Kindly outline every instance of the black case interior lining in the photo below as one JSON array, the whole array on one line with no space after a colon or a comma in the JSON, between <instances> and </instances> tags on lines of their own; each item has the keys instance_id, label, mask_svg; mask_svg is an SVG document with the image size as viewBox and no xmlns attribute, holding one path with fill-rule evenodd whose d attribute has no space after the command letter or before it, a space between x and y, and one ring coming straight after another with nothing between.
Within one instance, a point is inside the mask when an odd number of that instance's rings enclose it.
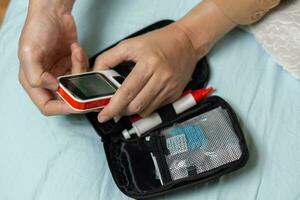
<instances>
[{"instance_id":1,"label":"black case interior lining","mask_svg":"<svg viewBox=\"0 0 300 200\"><path fill-rule=\"evenodd\" d=\"M125 140L122 136L122 130L131 128L131 123L127 117L123 117L120 121L116 123L112 120L103 124L98 123L97 114L93 112L86 115L89 120L101 138L103 142L104 147L109 167L115 182L121 191L128 196L135 198L146 198L156 196L172 190L176 190L185 186L206 181L223 175L242 167L246 163L248 156L247 146L236 116L230 105L221 98L216 96L212 96L201 102L196 106L173 119L145 133L152 139L146 142L145 137L134 137L129 140ZM213 109L220 106L227 112L234 131L238 138L242 153L241 157L235 161L221 166L206 172L179 180L172 181L166 162L164 154L164 145L159 137L160 130L170 126L175 122L180 122L189 119ZM197 89L206 86L209 75L209 68L206 59L202 58L198 63L191 82L188 85L186 89ZM168 20L163 20L148 27L128 37L128 38L142 34L166 26L174 21ZM119 73L125 77L128 75L134 66L133 62L125 62L115 68ZM162 185L156 177L154 164L150 152L154 154L157 160L164 184ZM90 59L91 67L96 58L101 52ZM117 43L102 51L103 52L115 46ZM170 109L165 106L160 112L164 109Z\"/></svg>"}]
</instances>

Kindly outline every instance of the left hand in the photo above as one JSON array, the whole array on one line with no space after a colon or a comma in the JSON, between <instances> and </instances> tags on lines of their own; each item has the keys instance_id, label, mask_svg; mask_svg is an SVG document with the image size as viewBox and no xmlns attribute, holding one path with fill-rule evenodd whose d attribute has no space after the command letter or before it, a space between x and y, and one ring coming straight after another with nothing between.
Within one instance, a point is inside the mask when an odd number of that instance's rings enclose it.
<instances>
[{"instance_id":1,"label":"left hand","mask_svg":"<svg viewBox=\"0 0 300 200\"><path fill-rule=\"evenodd\" d=\"M115 47L99 56L96 61L94 70L103 70L112 68L125 61L133 61L137 64L132 71L112 98L110 102L100 113L98 117L100 122L105 122L114 117L120 115L129 115L137 113L143 117L149 115L159 107L175 101L181 94L191 78L197 62L198 56L189 37L180 26L175 23L162 29L151 32L141 36L123 41Z\"/></svg>"},{"instance_id":2,"label":"left hand","mask_svg":"<svg viewBox=\"0 0 300 200\"><path fill-rule=\"evenodd\" d=\"M20 62L19 77L19 81L32 100L43 114L47 116L75 113L75 111L71 108L61 99L57 96L56 91L58 87L57 77L63 75L70 73L79 73L87 70L88 66L88 62L83 50L78 43L76 25L71 12L74 0L58 0L54 1L42 0L30 0L27 18L19 42L19 49L18 53Z\"/></svg>"}]
</instances>

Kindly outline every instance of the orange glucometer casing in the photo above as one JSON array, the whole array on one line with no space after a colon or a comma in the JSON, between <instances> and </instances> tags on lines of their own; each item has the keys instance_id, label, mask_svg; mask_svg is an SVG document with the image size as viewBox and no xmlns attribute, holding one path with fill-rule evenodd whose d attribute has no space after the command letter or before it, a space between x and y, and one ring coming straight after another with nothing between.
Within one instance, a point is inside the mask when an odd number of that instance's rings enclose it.
<instances>
[{"instance_id":1,"label":"orange glucometer casing","mask_svg":"<svg viewBox=\"0 0 300 200\"><path fill-rule=\"evenodd\" d=\"M124 78L117 73L116 71L112 70L106 70L102 71L90 72L85 73L70 75L62 76L58 77L58 81L59 85L57 92L60 97L71 107L75 110L79 112L87 112L93 110L97 110L102 108L109 103L110 99L123 82Z\"/></svg>"}]
</instances>

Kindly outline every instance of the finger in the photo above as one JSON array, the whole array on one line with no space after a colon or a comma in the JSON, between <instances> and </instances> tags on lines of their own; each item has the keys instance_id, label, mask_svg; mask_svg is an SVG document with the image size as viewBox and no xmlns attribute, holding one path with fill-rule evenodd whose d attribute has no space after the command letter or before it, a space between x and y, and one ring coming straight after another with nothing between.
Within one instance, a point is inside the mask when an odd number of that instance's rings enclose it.
<instances>
[{"instance_id":1,"label":"finger","mask_svg":"<svg viewBox=\"0 0 300 200\"><path fill-rule=\"evenodd\" d=\"M154 112L156 110L161 107L170 103L168 94L168 90L165 89L161 91L155 98L146 108L146 109L139 113L140 116L144 117L148 116Z\"/></svg>"},{"instance_id":2,"label":"finger","mask_svg":"<svg viewBox=\"0 0 300 200\"><path fill-rule=\"evenodd\" d=\"M153 75L151 79L149 81L136 97L128 106L128 108L125 114L126 115L131 115L137 113L139 113L146 109L150 104L153 100L154 101L157 96L164 88L164 83L161 79L160 76L154 75Z\"/></svg>"},{"instance_id":3,"label":"finger","mask_svg":"<svg viewBox=\"0 0 300 200\"><path fill-rule=\"evenodd\" d=\"M126 41L122 42L115 47L105 52L98 56L95 62L94 69L95 70L104 70L112 68L118 65L124 61L127 61L132 59L132 55L130 54L133 53L129 51L129 46L128 42L124 42Z\"/></svg>"},{"instance_id":4,"label":"finger","mask_svg":"<svg viewBox=\"0 0 300 200\"><path fill-rule=\"evenodd\" d=\"M71 14L67 13L68 14L64 14L62 17L63 26L64 26L68 33L72 34L70 35L69 36L70 40L68 41L71 45L74 41L75 43L78 39L77 38L77 31L75 20L73 16Z\"/></svg>"},{"instance_id":5,"label":"finger","mask_svg":"<svg viewBox=\"0 0 300 200\"><path fill-rule=\"evenodd\" d=\"M72 64L71 73L73 74L82 73L87 71L89 67L88 59L84 51L79 45L78 43L74 43L71 45L72 57L71 55Z\"/></svg>"},{"instance_id":6,"label":"finger","mask_svg":"<svg viewBox=\"0 0 300 200\"><path fill-rule=\"evenodd\" d=\"M104 108L100 113L98 117L99 121L103 123L107 121L115 116L118 116L137 95L145 85L151 77L152 75L152 71L148 69L144 66L146 62L139 62L133 70L128 76L112 98L111 97L110 103L106 106Z\"/></svg>"},{"instance_id":7,"label":"finger","mask_svg":"<svg viewBox=\"0 0 300 200\"><path fill-rule=\"evenodd\" d=\"M42 113L46 116L62 115L73 114L78 113L74 110L64 102L61 100L50 100L46 102L42 105Z\"/></svg>"},{"instance_id":8,"label":"finger","mask_svg":"<svg viewBox=\"0 0 300 200\"><path fill-rule=\"evenodd\" d=\"M22 85L32 100L39 109L43 114L48 116L53 115L58 115L74 113L76 112L65 103L61 100L55 99L53 93L50 91L45 89L37 88L32 88L28 82L22 69L20 71L20 81Z\"/></svg>"}]
</instances>

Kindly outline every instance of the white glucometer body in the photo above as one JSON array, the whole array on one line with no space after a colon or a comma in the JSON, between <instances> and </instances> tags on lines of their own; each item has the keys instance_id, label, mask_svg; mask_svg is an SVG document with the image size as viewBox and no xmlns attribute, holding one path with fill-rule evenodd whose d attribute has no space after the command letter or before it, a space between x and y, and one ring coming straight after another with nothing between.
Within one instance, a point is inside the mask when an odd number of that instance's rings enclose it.
<instances>
[{"instance_id":1,"label":"white glucometer body","mask_svg":"<svg viewBox=\"0 0 300 200\"><path fill-rule=\"evenodd\" d=\"M71 107L75 110L81 112L85 112L102 108L109 103L110 99L116 91L121 85L125 78L113 70L104 70L102 71L89 72L78 74L62 76L58 77L59 87L57 91L58 95Z\"/></svg>"}]
</instances>

